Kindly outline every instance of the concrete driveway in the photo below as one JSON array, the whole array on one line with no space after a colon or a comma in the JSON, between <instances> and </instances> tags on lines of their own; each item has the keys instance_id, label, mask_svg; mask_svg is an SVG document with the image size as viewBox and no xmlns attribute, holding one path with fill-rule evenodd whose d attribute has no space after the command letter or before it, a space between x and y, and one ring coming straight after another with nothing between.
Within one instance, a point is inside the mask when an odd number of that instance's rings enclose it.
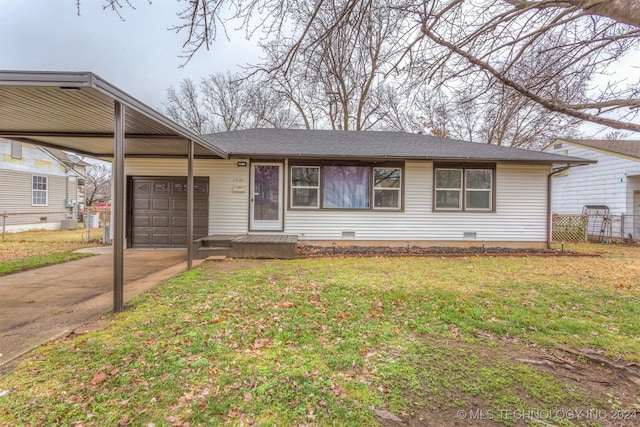
<instances>
[{"instance_id":1,"label":"concrete driveway","mask_svg":"<svg viewBox=\"0 0 640 427\"><path fill-rule=\"evenodd\" d=\"M48 340L68 334L98 316L112 310L112 274L113 256L110 248L93 248L102 253L80 260L0 277L0 367ZM124 254L124 297L125 301L186 270L186 250L127 250Z\"/></svg>"}]
</instances>

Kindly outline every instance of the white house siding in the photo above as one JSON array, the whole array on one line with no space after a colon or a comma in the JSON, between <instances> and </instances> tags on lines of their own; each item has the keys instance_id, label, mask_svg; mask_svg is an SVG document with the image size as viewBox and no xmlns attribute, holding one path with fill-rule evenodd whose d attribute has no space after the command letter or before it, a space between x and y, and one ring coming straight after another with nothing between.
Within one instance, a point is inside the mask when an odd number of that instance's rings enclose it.
<instances>
[{"instance_id":1,"label":"white house siding","mask_svg":"<svg viewBox=\"0 0 640 427\"><path fill-rule=\"evenodd\" d=\"M343 232L354 232L356 240L410 242L465 242L464 233L476 233L476 239L466 239L472 244L499 242L544 242L546 238L546 178L549 171L549 166L514 165L498 164L496 168L496 212L479 213L455 212L432 212L432 193L433 167L431 162L406 162L405 170L404 212L368 211L306 210L285 210L284 221L285 233L297 234L302 241L343 241ZM194 175L210 177L209 209L209 233L246 233L248 229L248 210L249 167L237 167L238 160L196 160L194 164ZM142 159L127 159L125 163L126 176L186 176L187 170L186 160ZM285 199L288 192L285 184Z\"/></svg>"},{"instance_id":2,"label":"white house siding","mask_svg":"<svg viewBox=\"0 0 640 427\"><path fill-rule=\"evenodd\" d=\"M566 155L593 160L598 160L596 164L571 168L566 176L555 177L552 181L552 209L554 213L563 214L572 214L581 213L584 205L608 205L611 214L618 215L622 214L631 215L633 211L633 192L640 190L640 162L626 158L589 149L563 142L562 147L557 149L552 147L546 152Z\"/></svg>"},{"instance_id":3,"label":"white house siding","mask_svg":"<svg viewBox=\"0 0 640 427\"><path fill-rule=\"evenodd\" d=\"M209 234L220 233L246 233L248 226L248 206L249 167L237 167L238 160L212 160L195 159L194 164L194 176L209 177ZM172 176L187 177L187 163L186 159L125 159L125 175L130 176Z\"/></svg>"},{"instance_id":4,"label":"white house siding","mask_svg":"<svg viewBox=\"0 0 640 427\"><path fill-rule=\"evenodd\" d=\"M388 240L413 242L424 241L464 241L464 233L476 233L476 242L544 242L546 238L546 178L549 171L549 166L510 165L498 164L496 168L496 212L476 213L468 212L432 212L432 191L433 167L431 162L406 162L405 170L404 212L366 211L293 210L285 212L285 229L287 233L298 234L301 240L324 241L343 241L343 232L355 233L355 240L383 241Z\"/></svg>"},{"instance_id":5,"label":"white house siding","mask_svg":"<svg viewBox=\"0 0 640 427\"><path fill-rule=\"evenodd\" d=\"M3 139L0 143L0 214L7 215L4 219L5 231L16 232L34 229L60 229L61 222L71 211L65 207L65 199L67 195L67 184L69 193L75 196L77 189L77 181L73 179L67 180L64 166L38 148L30 144L22 143L22 158L16 159L11 157L11 143ZM32 206L32 179L33 175L44 176L48 177L48 202L46 206ZM0 219L1 228L3 218Z\"/></svg>"}]
</instances>

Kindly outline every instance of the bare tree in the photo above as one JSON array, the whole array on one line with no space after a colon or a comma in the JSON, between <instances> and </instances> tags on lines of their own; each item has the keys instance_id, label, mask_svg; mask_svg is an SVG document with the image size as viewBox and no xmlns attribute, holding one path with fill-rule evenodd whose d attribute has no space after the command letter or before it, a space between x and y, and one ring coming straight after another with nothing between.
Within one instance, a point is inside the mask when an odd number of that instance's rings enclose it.
<instances>
[{"instance_id":1,"label":"bare tree","mask_svg":"<svg viewBox=\"0 0 640 427\"><path fill-rule=\"evenodd\" d=\"M402 25L402 16L392 7L393 1L380 0L354 3L350 11L353 20L332 30L328 27L339 19L340 9L327 8L317 9L314 3L308 2L297 10L297 21L312 23L306 30L315 43L303 46L294 39L281 38L265 46L269 60L261 69L267 71L274 87L293 102L302 117L306 127L327 127L346 130L364 130L376 127L386 114L381 108L382 103L378 96L378 87L390 78L389 74L395 57L399 57ZM296 50L295 62L290 61L290 54Z\"/></svg>"},{"instance_id":2,"label":"bare tree","mask_svg":"<svg viewBox=\"0 0 640 427\"><path fill-rule=\"evenodd\" d=\"M93 163L86 167L85 172L85 179L86 205L91 206L97 201L110 199L111 187L111 168L109 164L101 163Z\"/></svg>"},{"instance_id":3,"label":"bare tree","mask_svg":"<svg viewBox=\"0 0 640 427\"><path fill-rule=\"evenodd\" d=\"M634 123L640 104L640 80L629 82L609 81L607 85L598 87L593 84L577 99L570 93L563 93L558 88L575 87L577 83L588 81L597 74L606 74L617 60L640 45L640 25L632 20L620 20L614 9L598 7L595 12L590 7L602 2L541 0L537 1L483 0L472 2L460 0L426 2L407 11L416 16L420 26L413 52L412 67L417 78L442 83L446 78L468 76L479 73L486 77L489 85L501 85L526 97L550 111L614 128L640 131L640 124ZM539 56L554 51L553 74L530 75L526 85L519 78L523 70ZM640 11L640 0L630 0L628 12Z\"/></svg>"},{"instance_id":4,"label":"bare tree","mask_svg":"<svg viewBox=\"0 0 640 427\"><path fill-rule=\"evenodd\" d=\"M385 0L202 0L187 2L172 30L184 35L184 57L187 62L200 48L208 49L213 40L227 32L226 25L232 22L235 28L244 28L249 35L260 35L288 48L271 67L282 70L286 77L305 65L310 55L323 51L322 46L346 41L341 36L348 27L354 35L368 31L373 17L388 8L399 16L398 46L403 54L386 73L408 74L407 84L449 87L453 84L483 85L483 91L499 85L518 93L547 110L614 129L639 132L638 114L640 107L640 73L624 78L616 77L613 70L617 61L640 47L640 0L397 0L392 2ZM518 79L522 66L550 49L558 53L555 75L541 75L528 85ZM358 107L345 109L344 88L328 85L326 92L335 97L326 107L337 127L345 128L344 117L353 116L358 122ZM557 88L574 87L576 79L587 83L580 98L566 97ZM134 0L105 0L105 7L120 13L123 7L134 7ZM343 65L332 56L319 55L329 68ZM351 52L347 44L338 58L341 62ZM306 113L305 125L310 126L312 114Z\"/></svg>"},{"instance_id":5,"label":"bare tree","mask_svg":"<svg viewBox=\"0 0 640 427\"><path fill-rule=\"evenodd\" d=\"M188 129L198 134L210 133L215 126L212 120L211 114L205 110L199 87L190 79L186 78L181 81L177 90L172 87L167 88L167 99L165 103L166 108L165 113L177 123Z\"/></svg>"},{"instance_id":6,"label":"bare tree","mask_svg":"<svg viewBox=\"0 0 640 427\"><path fill-rule=\"evenodd\" d=\"M273 91L263 87L264 83L240 76L242 75L227 72L214 74L202 79L198 85L194 84L190 79L184 79L180 84L179 91L169 86L165 103L166 113L179 124L199 134L259 127L296 127L296 118L284 101Z\"/></svg>"},{"instance_id":7,"label":"bare tree","mask_svg":"<svg viewBox=\"0 0 640 427\"><path fill-rule=\"evenodd\" d=\"M288 51L277 65L287 73L299 64L298 59L339 35L342 30L351 27L366 31L371 14L378 13L386 7L392 9L404 18L403 59L394 63L397 72L411 71L411 82L445 85L456 79L474 80L479 73L487 78L480 79L490 86L501 85L519 93L548 110L615 129L640 131L637 116L640 109L640 79L636 76L626 81L609 80L597 86L592 79L584 97L577 102L558 96L547 89L564 85L579 74L590 77L610 75L617 60L640 46L640 0L398 0L388 4L381 0L203 0L188 3L178 17L178 23L171 29L185 35L185 56L187 60L201 48L208 48L213 40L226 30L225 24L233 20L252 34L257 31L280 42L291 33ZM555 77L538 79L538 84L526 86L517 80L518 66L550 47L562 53ZM106 0L106 7L118 11L133 0ZM335 106L345 109L339 98Z\"/></svg>"}]
</instances>

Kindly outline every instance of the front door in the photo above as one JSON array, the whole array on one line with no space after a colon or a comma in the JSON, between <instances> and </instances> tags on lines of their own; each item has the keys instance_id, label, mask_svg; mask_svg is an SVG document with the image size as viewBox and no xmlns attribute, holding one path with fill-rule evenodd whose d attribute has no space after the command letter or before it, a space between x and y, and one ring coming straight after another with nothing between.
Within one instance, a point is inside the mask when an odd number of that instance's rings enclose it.
<instances>
[{"instance_id":1,"label":"front door","mask_svg":"<svg viewBox=\"0 0 640 427\"><path fill-rule=\"evenodd\" d=\"M253 231L283 231L283 165L279 163L251 163L251 170L250 213L250 229Z\"/></svg>"}]
</instances>

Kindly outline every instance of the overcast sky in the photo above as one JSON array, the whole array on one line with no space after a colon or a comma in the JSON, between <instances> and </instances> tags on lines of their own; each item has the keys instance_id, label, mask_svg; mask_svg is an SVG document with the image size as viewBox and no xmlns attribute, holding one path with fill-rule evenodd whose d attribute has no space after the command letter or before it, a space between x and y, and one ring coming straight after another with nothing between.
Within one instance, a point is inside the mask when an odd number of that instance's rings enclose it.
<instances>
[{"instance_id":1,"label":"overcast sky","mask_svg":"<svg viewBox=\"0 0 640 427\"><path fill-rule=\"evenodd\" d=\"M76 0L0 0L0 69L7 70L68 71L91 71L154 109L162 109L167 87L171 85L177 87L181 80L188 77L197 80L216 72L239 71L239 66L258 62L260 51L255 42L246 41L242 34L234 35L229 43L224 36L208 51L202 49L183 69L179 66L185 61L180 56L185 35L166 30L179 22L175 12L185 5L174 0L154 0L152 5L146 0L133 0L136 10L126 7L122 11L125 21L121 20L115 12L102 9L103 0L81 0L81 16L77 15Z\"/></svg>"},{"instance_id":2,"label":"overcast sky","mask_svg":"<svg viewBox=\"0 0 640 427\"><path fill-rule=\"evenodd\" d=\"M124 21L113 11L103 9L104 0L81 0L81 15L77 15L76 0L0 0L0 70L72 71L91 71L156 110L162 110L167 88L171 86L177 87L182 79L189 77L196 81L215 72L239 71L241 66L259 62L260 51L255 41L246 40L243 33L230 34L231 41L222 35L209 51L202 49L181 69L184 59L180 57L185 35L167 30L179 22L176 14L186 1L163 0L130 0L136 9L126 6L126 0L122 0ZM617 79L631 78L638 73L637 54L628 56L618 64L616 75L601 79L603 83L613 77ZM583 125L585 136L603 137L606 130L598 132L601 128L593 125Z\"/></svg>"}]
</instances>

